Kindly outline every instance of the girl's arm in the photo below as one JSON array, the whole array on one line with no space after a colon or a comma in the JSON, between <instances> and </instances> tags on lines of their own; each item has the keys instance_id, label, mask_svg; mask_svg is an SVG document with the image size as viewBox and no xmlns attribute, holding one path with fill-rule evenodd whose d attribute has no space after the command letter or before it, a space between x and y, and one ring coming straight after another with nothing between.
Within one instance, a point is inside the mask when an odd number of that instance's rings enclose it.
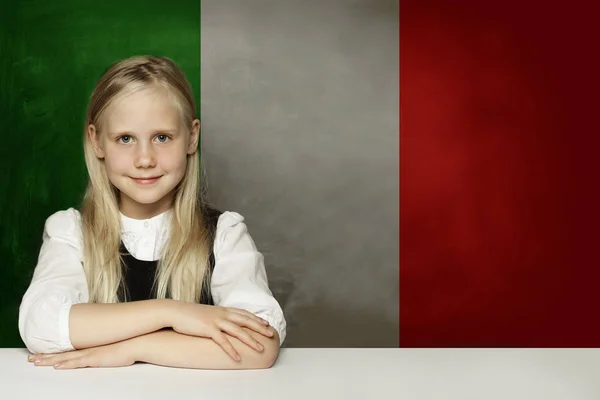
<instances>
[{"instance_id":1,"label":"girl's arm","mask_svg":"<svg viewBox=\"0 0 600 400\"><path fill-rule=\"evenodd\" d=\"M180 301L163 299L114 304L76 304L71 307L70 323L71 341L75 349L84 349L122 341L166 328L172 328L177 332L188 335L211 339L220 346L232 357L236 357L237 351L229 339L235 337L255 351L261 351L260 342L243 327L251 329L256 333L270 338L277 332L269 328L268 322L244 310L204 305Z\"/></svg>"},{"instance_id":2,"label":"girl's arm","mask_svg":"<svg viewBox=\"0 0 600 400\"><path fill-rule=\"evenodd\" d=\"M122 343L132 354L134 360L162 366L201 369L257 369L270 368L278 357L280 345L280 338L276 332L270 339L250 330L244 329L265 347L260 353L254 350L234 337L228 337L233 346L241 357L241 361L235 361L218 345L213 340L180 334L173 331L161 331L140 336Z\"/></svg>"},{"instance_id":3,"label":"girl's arm","mask_svg":"<svg viewBox=\"0 0 600 400\"><path fill-rule=\"evenodd\" d=\"M236 361L231 358L211 339L189 336L172 331L161 331L147 334L108 345L55 354L39 354L29 357L29 362L35 362L35 366L53 366L58 369L70 369L92 367L120 367L132 365L136 362L143 362L158 365L172 367L198 369L262 369L271 367L278 357L280 337L273 328L269 328L274 334L269 338L248 330L244 332L261 343L262 349L258 352L254 351L234 337L229 336L228 339L241 357Z\"/></svg>"},{"instance_id":4,"label":"girl's arm","mask_svg":"<svg viewBox=\"0 0 600 400\"><path fill-rule=\"evenodd\" d=\"M82 349L104 345L132 338L162 329L171 325L169 321L169 300L149 300L125 303L109 304L96 304L86 303L74 304L71 308L69 316L69 326L70 340L74 349Z\"/></svg>"}]
</instances>

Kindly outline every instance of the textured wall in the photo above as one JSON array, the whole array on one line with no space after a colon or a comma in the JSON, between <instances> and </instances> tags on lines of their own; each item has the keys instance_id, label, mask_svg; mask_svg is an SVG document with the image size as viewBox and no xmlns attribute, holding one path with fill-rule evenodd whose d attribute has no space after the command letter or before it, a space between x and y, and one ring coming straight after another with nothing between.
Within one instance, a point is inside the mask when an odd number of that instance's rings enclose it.
<instances>
[{"instance_id":1,"label":"textured wall","mask_svg":"<svg viewBox=\"0 0 600 400\"><path fill-rule=\"evenodd\" d=\"M398 345L398 51L398 2L391 0L252 0L205 0L201 9L201 106L203 130L202 150L208 176L210 198L219 208L238 211L246 217L250 232L266 259L267 270L274 293L284 307L288 321L288 347L351 346L380 347Z\"/></svg>"},{"instance_id":2,"label":"textured wall","mask_svg":"<svg viewBox=\"0 0 600 400\"><path fill-rule=\"evenodd\" d=\"M44 220L55 211L79 204L86 177L82 148L83 125L87 100L96 81L107 66L115 60L136 54L147 53L169 56L179 63L188 75L198 98L200 59L199 19L200 5L197 0L179 0L175 2L129 0L125 2L112 0L97 1L59 0L51 2L32 0L27 2L15 1L3 2L0 11L0 131L2 135L0 156L0 347L22 347L17 328L18 305L32 274L41 241Z\"/></svg>"}]
</instances>

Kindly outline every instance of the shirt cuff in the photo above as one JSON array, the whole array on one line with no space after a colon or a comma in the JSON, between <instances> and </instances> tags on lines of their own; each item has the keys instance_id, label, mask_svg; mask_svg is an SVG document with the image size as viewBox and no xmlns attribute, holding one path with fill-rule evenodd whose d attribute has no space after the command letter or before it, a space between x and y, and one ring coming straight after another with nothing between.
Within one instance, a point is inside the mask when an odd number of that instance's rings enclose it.
<instances>
[{"instance_id":1,"label":"shirt cuff","mask_svg":"<svg viewBox=\"0 0 600 400\"><path fill-rule=\"evenodd\" d=\"M285 320L278 315L274 315L267 313L256 313L257 316L264 319L269 322L270 326L271 326L279 333L280 348L283 343L285 339L286 335L286 324Z\"/></svg>"},{"instance_id":2,"label":"shirt cuff","mask_svg":"<svg viewBox=\"0 0 600 400\"><path fill-rule=\"evenodd\" d=\"M72 305L71 303L67 303L62 305L59 311L59 338L60 342L59 345L62 351L67 351L74 350L70 338L69 324L69 320L70 312Z\"/></svg>"}]
</instances>

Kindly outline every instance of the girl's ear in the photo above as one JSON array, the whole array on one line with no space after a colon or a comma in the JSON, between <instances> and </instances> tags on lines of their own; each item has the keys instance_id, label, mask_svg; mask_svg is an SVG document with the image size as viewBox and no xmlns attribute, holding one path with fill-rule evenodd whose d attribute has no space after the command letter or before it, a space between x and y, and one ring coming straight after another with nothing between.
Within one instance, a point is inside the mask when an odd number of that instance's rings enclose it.
<instances>
[{"instance_id":1,"label":"girl's ear","mask_svg":"<svg viewBox=\"0 0 600 400\"><path fill-rule=\"evenodd\" d=\"M88 125L88 134L92 144L95 153L97 158L101 159L104 158L104 151L101 145L98 137L98 133L95 126L93 124L89 124L91 125Z\"/></svg>"},{"instance_id":2,"label":"girl's ear","mask_svg":"<svg viewBox=\"0 0 600 400\"><path fill-rule=\"evenodd\" d=\"M200 126L200 122L197 118L193 122L192 126L192 130L190 134L190 141L188 147L187 153L188 155L192 155L197 151L198 147L199 134Z\"/></svg>"}]
</instances>

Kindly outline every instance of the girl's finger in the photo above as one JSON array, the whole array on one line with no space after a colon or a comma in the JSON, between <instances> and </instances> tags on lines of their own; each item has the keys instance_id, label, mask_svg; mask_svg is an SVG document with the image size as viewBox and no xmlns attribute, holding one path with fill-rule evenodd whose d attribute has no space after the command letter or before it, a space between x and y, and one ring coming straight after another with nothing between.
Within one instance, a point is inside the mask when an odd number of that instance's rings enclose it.
<instances>
[{"instance_id":1,"label":"girl's finger","mask_svg":"<svg viewBox=\"0 0 600 400\"><path fill-rule=\"evenodd\" d=\"M63 353L36 353L36 354L29 356L30 361L34 362L37 360L42 359L48 357L55 356L59 354L65 354Z\"/></svg>"},{"instance_id":2,"label":"girl's finger","mask_svg":"<svg viewBox=\"0 0 600 400\"><path fill-rule=\"evenodd\" d=\"M211 337L230 357L236 361L241 361L241 358L231 343L223 333L219 330L215 330L215 333Z\"/></svg>"},{"instance_id":3,"label":"girl's finger","mask_svg":"<svg viewBox=\"0 0 600 400\"><path fill-rule=\"evenodd\" d=\"M255 314L251 313L246 310L234 308L226 308L226 312L227 311L231 313L240 314L255 320L265 325L269 325L268 321L255 315Z\"/></svg>"},{"instance_id":4,"label":"girl's finger","mask_svg":"<svg viewBox=\"0 0 600 400\"><path fill-rule=\"evenodd\" d=\"M34 361L35 366L49 366L53 365L57 362L63 361L69 359L69 358L68 354L64 353L53 355L48 355L44 357L39 358Z\"/></svg>"},{"instance_id":5,"label":"girl's finger","mask_svg":"<svg viewBox=\"0 0 600 400\"><path fill-rule=\"evenodd\" d=\"M264 325L256 321L255 319L249 318L241 314L231 313L229 316L228 320L233 322L237 324L238 326L242 326L251 329L256 332L263 335L263 336L272 337L273 335L272 331L268 325Z\"/></svg>"},{"instance_id":6,"label":"girl's finger","mask_svg":"<svg viewBox=\"0 0 600 400\"><path fill-rule=\"evenodd\" d=\"M252 348L260 352L264 351L264 347L246 331L242 329L239 325L229 321L221 321L218 325L223 331L236 338L242 342L246 344Z\"/></svg>"},{"instance_id":7,"label":"girl's finger","mask_svg":"<svg viewBox=\"0 0 600 400\"><path fill-rule=\"evenodd\" d=\"M35 366L50 366L56 363L83 356L80 351L70 351L70 352L51 354L45 354L42 356L37 358L34 362Z\"/></svg>"}]
</instances>

